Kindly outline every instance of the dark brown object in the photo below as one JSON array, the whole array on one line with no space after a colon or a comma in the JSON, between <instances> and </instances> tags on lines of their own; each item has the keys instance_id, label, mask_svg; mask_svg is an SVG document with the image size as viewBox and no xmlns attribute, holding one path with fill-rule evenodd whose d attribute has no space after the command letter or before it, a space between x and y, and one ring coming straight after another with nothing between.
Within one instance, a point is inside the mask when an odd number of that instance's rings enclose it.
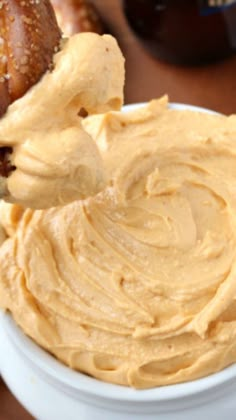
<instances>
[{"instance_id":1,"label":"dark brown object","mask_svg":"<svg viewBox=\"0 0 236 420\"><path fill-rule=\"evenodd\" d=\"M70 36L73 34L80 32L94 32L99 34L103 34L105 30L104 26L100 18L96 8L90 1L84 0L51 0L57 16L58 23L62 30L66 36Z\"/></svg>"},{"instance_id":2,"label":"dark brown object","mask_svg":"<svg viewBox=\"0 0 236 420\"><path fill-rule=\"evenodd\" d=\"M236 48L236 1L229 6L217 6L217 2L211 7L212 2L205 0L123 0L125 14L132 28L147 48L156 56L173 63L182 64L203 64L229 56Z\"/></svg>"},{"instance_id":3,"label":"dark brown object","mask_svg":"<svg viewBox=\"0 0 236 420\"><path fill-rule=\"evenodd\" d=\"M61 33L56 21L55 14L49 0L40 0L39 2L28 0L21 1L17 0L5 0L1 2L0 15L0 117L6 112L8 105L17 99L23 96L28 89L35 84L50 67L52 63L53 55L58 48L61 36Z\"/></svg>"},{"instance_id":4,"label":"dark brown object","mask_svg":"<svg viewBox=\"0 0 236 420\"><path fill-rule=\"evenodd\" d=\"M4 177L8 177L9 175L15 168L11 163L10 158L10 154L12 153L12 149L9 147L3 147L1 148L0 149L0 176Z\"/></svg>"}]
</instances>

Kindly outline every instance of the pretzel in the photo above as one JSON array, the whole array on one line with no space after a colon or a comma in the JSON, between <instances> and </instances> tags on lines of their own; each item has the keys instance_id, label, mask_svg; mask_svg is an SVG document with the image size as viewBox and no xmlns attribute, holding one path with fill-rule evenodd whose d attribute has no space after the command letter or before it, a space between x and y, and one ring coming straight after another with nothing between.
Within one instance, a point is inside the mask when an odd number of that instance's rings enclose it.
<instances>
[{"instance_id":1,"label":"pretzel","mask_svg":"<svg viewBox=\"0 0 236 420\"><path fill-rule=\"evenodd\" d=\"M79 32L94 32L100 34L104 34L105 30L103 23L101 20L95 7L92 3L86 0L52 0L53 7L54 7L59 25L67 37Z\"/></svg>"},{"instance_id":2,"label":"pretzel","mask_svg":"<svg viewBox=\"0 0 236 420\"><path fill-rule=\"evenodd\" d=\"M58 26L52 6L48 0L2 0L0 10L0 117L5 114L10 104L24 95L41 77L51 67L53 54L58 48L61 36L61 32ZM6 178L14 168L10 163L9 156L11 152L11 148L7 147L0 148L0 175Z\"/></svg>"}]
</instances>

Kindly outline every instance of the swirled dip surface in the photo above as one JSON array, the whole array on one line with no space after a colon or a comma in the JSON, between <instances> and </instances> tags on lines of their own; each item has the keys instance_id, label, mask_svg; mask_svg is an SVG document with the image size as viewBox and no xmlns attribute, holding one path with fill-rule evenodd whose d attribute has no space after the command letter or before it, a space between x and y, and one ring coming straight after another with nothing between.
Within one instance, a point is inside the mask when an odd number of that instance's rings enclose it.
<instances>
[{"instance_id":1,"label":"swirled dip surface","mask_svg":"<svg viewBox=\"0 0 236 420\"><path fill-rule=\"evenodd\" d=\"M3 227L10 238L4 241L0 251L1 276L0 281L0 306L11 311L16 321L30 337L69 366L106 381L141 388L145 388L191 380L215 372L236 361L236 176L236 118L167 109L166 100L152 102L146 108L126 114L110 113L85 119L83 124L96 141L102 155L108 179L108 185L101 193L82 202L74 202L62 208L33 211L10 205L2 205L1 214Z\"/></svg>"},{"instance_id":2,"label":"swirled dip surface","mask_svg":"<svg viewBox=\"0 0 236 420\"><path fill-rule=\"evenodd\" d=\"M30 208L46 208L66 204L74 200L84 198L98 192L104 186L104 177L102 161L96 146L89 135L84 131L78 113L83 108L90 114L107 111L113 109L119 109L123 102L124 61L115 39L107 35L101 37L95 34L85 33L74 36L63 42L62 50L54 56L54 67L52 71L47 73L28 93L10 106L6 115L0 122L0 147L8 146L13 148L11 164L16 167L8 179L0 178L0 193L8 202L19 203Z\"/></svg>"}]
</instances>

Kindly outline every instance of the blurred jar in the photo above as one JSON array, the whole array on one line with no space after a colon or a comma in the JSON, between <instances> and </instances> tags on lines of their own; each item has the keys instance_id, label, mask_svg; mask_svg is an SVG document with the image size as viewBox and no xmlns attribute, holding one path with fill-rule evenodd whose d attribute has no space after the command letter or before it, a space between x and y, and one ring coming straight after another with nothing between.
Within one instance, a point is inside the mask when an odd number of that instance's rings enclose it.
<instances>
[{"instance_id":1,"label":"blurred jar","mask_svg":"<svg viewBox=\"0 0 236 420\"><path fill-rule=\"evenodd\" d=\"M124 11L130 25L148 49L156 56L167 61L180 64L203 64L220 59L224 58L232 54L236 49L236 0L127 0L123 0Z\"/></svg>"}]
</instances>

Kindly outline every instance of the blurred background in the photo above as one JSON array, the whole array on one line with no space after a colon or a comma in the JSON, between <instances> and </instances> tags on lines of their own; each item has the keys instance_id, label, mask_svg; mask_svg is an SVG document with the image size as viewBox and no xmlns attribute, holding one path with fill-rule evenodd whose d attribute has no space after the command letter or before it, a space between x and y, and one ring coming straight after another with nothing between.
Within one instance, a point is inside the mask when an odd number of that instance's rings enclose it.
<instances>
[{"instance_id":1,"label":"blurred background","mask_svg":"<svg viewBox=\"0 0 236 420\"><path fill-rule=\"evenodd\" d=\"M146 101L164 94L168 94L171 101L192 104L209 108L228 114L236 112L236 55L228 53L229 57L222 59L220 55L224 55L224 51L219 51L219 58L214 61L207 64L203 63L199 65L178 65L159 60L150 54L131 29L124 15L121 0L92 0L110 31L117 38L126 60L126 73L125 102L129 103ZM225 37L225 30L232 41L232 50L236 45L236 2L231 2L230 7L227 11L227 19L232 16L229 26L224 19L225 10L220 13L220 19L225 21L219 27L215 27L208 22L209 37L206 33L205 44L210 36L214 42L216 50L223 46L219 44L219 36ZM196 19L193 27L193 18L187 30L182 36L186 43L201 33L201 26ZM178 4L177 12L182 13L187 4L195 4L195 0L176 0L159 2L151 0L151 7L156 4L163 3L173 3ZM169 27L163 29L168 32L172 30L171 23L173 26L178 16L173 13L169 18ZM136 3L135 8L140 1L134 0L130 3ZM149 0L143 0L142 3L147 4ZM184 15L187 23L189 15ZM192 50L198 54L193 45ZM231 27L233 32L229 33ZM204 48L204 41L201 46Z\"/></svg>"}]
</instances>

